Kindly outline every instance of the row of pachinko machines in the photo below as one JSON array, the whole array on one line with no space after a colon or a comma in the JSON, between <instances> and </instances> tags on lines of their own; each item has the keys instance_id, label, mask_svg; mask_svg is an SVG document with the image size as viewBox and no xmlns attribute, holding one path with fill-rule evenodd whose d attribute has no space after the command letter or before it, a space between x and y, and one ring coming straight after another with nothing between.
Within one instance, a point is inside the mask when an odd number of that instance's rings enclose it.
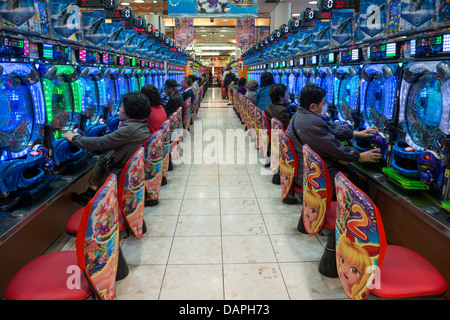
<instances>
[{"instance_id":1,"label":"row of pachinko machines","mask_svg":"<svg viewBox=\"0 0 450 320\"><path fill-rule=\"evenodd\" d=\"M388 40L325 52L321 52L263 64L249 66L249 78L259 81L263 72L273 73L275 83L283 83L287 86L293 101L297 103L302 88L308 83L314 83L326 90L327 107L323 111L323 120L343 124L357 130L362 130L375 125L379 131L370 139L355 139L348 141L362 152L374 148L380 148L384 158L378 164L391 181L406 190L429 190L442 200L442 206L448 210L450 164L448 160L450 143L450 32L445 32L424 33L396 41Z\"/></svg>"},{"instance_id":2,"label":"row of pachinko machines","mask_svg":"<svg viewBox=\"0 0 450 320\"><path fill-rule=\"evenodd\" d=\"M41 195L54 180L84 164L93 154L74 146L63 137L64 133L70 130L86 136L100 136L117 129L119 121L118 111L123 93L139 91L145 84L151 84L163 91L164 83L167 78L176 79L179 83L184 75L183 67L126 56L107 53L49 41L32 42L32 40L11 35L0 35L0 212L6 212L24 198L35 199Z\"/></svg>"}]
</instances>

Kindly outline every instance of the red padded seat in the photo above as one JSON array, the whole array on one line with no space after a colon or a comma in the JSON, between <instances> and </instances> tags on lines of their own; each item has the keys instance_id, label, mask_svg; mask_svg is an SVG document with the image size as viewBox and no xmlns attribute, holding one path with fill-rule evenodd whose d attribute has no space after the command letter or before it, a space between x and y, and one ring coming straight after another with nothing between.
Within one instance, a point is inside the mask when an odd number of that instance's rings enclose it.
<instances>
[{"instance_id":1,"label":"red padded seat","mask_svg":"<svg viewBox=\"0 0 450 320\"><path fill-rule=\"evenodd\" d=\"M330 208L326 211L325 216L323 227L328 229L333 230L335 229L336 221L337 201L331 201L330 206Z\"/></svg>"},{"instance_id":2,"label":"red padded seat","mask_svg":"<svg viewBox=\"0 0 450 320\"><path fill-rule=\"evenodd\" d=\"M84 300L92 294L89 284L81 269L79 269L80 279L80 289L70 289L66 284L74 271L68 273L69 266L77 266L77 260L76 251L60 251L43 255L33 260L24 266L13 278L8 285L5 294L5 300Z\"/></svg>"},{"instance_id":3,"label":"red padded seat","mask_svg":"<svg viewBox=\"0 0 450 320\"><path fill-rule=\"evenodd\" d=\"M433 265L423 257L417 253L409 249L394 245L388 245L386 249L386 253L382 264L380 268L380 285L372 289L371 293L376 296L395 299L416 297L433 296L437 296L446 292L447 286L445 279Z\"/></svg>"},{"instance_id":4,"label":"red padded seat","mask_svg":"<svg viewBox=\"0 0 450 320\"><path fill-rule=\"evenodd\" d=\"M70 235L76 236L77 233L79 228L84 211L85 207L81 207L83 208L78 209L69 219L66 225L66 232Z\"/></svg>"}]
</instances>

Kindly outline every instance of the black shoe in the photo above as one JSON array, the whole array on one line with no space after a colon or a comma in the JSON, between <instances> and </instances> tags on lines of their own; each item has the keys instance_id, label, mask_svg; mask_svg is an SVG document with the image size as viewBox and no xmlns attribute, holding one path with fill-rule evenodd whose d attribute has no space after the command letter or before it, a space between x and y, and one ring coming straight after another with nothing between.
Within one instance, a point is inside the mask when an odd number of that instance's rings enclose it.
<instances>
[{"instance_id":1,"label":"black shoe","mask_svg":"<svg viewBox=\"0 0 450 320\"><path fill-rule=\"evenodd\" d=\"M275 173L273 176L272 181L272 183L277 185L281 185L280 175L279 173Z\"/></svg>"},{"instance_id":2,"label":"black shoe","mask_svg":"<svg viewBox=\"0 0 450 320\"><path fill-rule=\"evenodd\" d=\"M284 202L282 203L289 204L297 204L298 202L297 198L289 196L288 196L282 200Z\"/></svg>"},{"instance_id":3,"label":"black shoe","mask_svg":"<svg viewBox=\"0 0 450 320\"><path fill-rule=\"evenodd\" d=\"M154 200L150 199L151 200L145 200L145 206L156 206L158 203L158 199Z\"/></svg>"},{"instance_id":4,"label":"black shoe","mask_svg":"<svg viewBox=\"0 0 450 320\"><path fill-rule=\"evenodd\" d=\"M85 192L80 194L72 193L71 197L73 201L81 205L82 206L86 206L93 197L95 196L96 192L96 191L90 188L88 188Z\"/></svg>"},{"instance_id":5,"label":"black shoe","mask_svg":"<svg viewBox=\"0 0 450 320\"><path fill-rule=\"evenodd\" d=\"M269 168L270 166L270 162L265 164L265 168Z\"/></svg>"}]
</instances>

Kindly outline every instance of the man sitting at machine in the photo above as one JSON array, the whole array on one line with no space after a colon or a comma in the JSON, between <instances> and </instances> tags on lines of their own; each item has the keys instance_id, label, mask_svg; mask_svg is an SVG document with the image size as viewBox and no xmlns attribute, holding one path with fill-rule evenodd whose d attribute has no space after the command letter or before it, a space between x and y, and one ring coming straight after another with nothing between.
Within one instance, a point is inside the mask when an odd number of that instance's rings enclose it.
<instances>
[{"instance_id":1,"label":"man sitting at machine","mask_svg":"<svg viewBox=\"0 0 450 320\"><path fill-rule=\"evenodd\" d=\"M167 117L169 118L172 113L176 111L179 107L182 107L182 114L184 114L186 106L184 101L181 95L178 91L179 84L174 80L172 79L167 79L165 83L165 92L169 99L166 106L165 107Z\"/></svg>"},{"instance_id":2,"label":"man sitting at machine","mask_svg":"<svg viewBox=\"0 0 450 320\"><path fill-rule=\"evenodd\" d=\"M72 193L72 200L83 206L86 206L106 180L110 173L116 174L119 180L122 169L126 163L141 145L142 147L146 141L150 136L147 120L151 112L149 100L144 94L138 92L123 94L121 105L119 109L119 115L120 119L119 128L113 132L100 137L84 137L69 131L64 134L65 138L74 145L87 150L112 150L102 155L97 162L89 179L89 188L83 193L80 194Z\"/></svg>"},{"instance_id":3,"label":"man sitting at machine","mask_svg":"<svg viewBox=\"0 0 450 320\"><path fill-rule=\"evenodd\" d=\"M377 127L371 127L361 131L354 131L345 126L324 121L321 116L323 108L326 102L325 96L327 91L314 84L309 83L303 88L300 95L300 107L298 108L286 130L286 134L291 141L297 154L298 160L298 173L294 180L297 185L302 186L303 182L303 155L302 148L305 143L322 158L328 169L333 187L334 185L334 176L340 171L349 175L349 179L357 185L367 190L367 186L350 170L344 165L339 161L347 162L358 161L373 162L383 157L379 149L373 149L360 153L352 146L344 146L341 141L349 140L355 137L367 138L373 135L371 132L378 131Z\"/></svg>"}]
</instances>

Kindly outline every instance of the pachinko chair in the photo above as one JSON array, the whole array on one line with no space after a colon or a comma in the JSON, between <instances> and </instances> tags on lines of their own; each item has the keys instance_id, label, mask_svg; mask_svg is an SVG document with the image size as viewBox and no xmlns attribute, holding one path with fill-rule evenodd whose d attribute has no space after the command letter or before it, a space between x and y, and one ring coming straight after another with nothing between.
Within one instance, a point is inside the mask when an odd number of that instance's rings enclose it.
<instances>
[{"instance_id":1,"label":"pachinko chair","mask_svg":"<svg viewBox=\"0 0 450 320\"><path fill-rule=\"evenodd\" d=\"M180 138L178 137L182 136L183 127L182 126L182 107L178 108L176 112L172 113L169 118L170 122L171 141L170 142L170 154L171 158L176 160L178 158L179 152L178 145Z\"/></svg>"},{"instance_id":2,"label":"pachinko chair","mask_svg":"<svg viewBox=\"0 0 450 320\"><path fill-rule=\"evenodd\" d=\"M334 232L336 217L336 211L337 201L331 201L333 192L331 181L327 168L324 162L308 145L303 145L303 201L302 214L298 224L298 230L303 233L316 234L320 231L327 236L327 243L319 265L319 272L323 275L329 277L337 277L337 273L334 253L335 247L335 241Z\"/></svg>"},{"instance_id":3,"label":"pachinko chair","mask_svg":"<svg viewBox=\"0 0 450 320\"><path fill-rule=\"evenodd\" d=\"M295 204L298 202L296 196L295 198L295 193L303 193L302 187L295 184L294 179L297 175L298 169L298 162L297 155L291 141L287 136L284 130L280 130L279 135L279 143L280 147L279 150L279 170L280 174L281 194L284 203L289 204Z\"/></svg>"},{"instance_id":4,"label":"pachinko chair","mask_svg":"<svg viewBox=\"0 0 450 320\"><path fill-rule=\"evenodd\" d=\"M436 268L427 260L412 250L397 245L387 245L382 221L378 209L367 196L358 188L340 171L335 177L336 194L338 203L335 232L336 242L336 260L340 280L345 292L350 299L357 300L364 300L371 294L380 298L398 299L411 298L438 297L446 292L447 288L446 281Z\"/></svg>"},{"instance_id":5,"label":"pachinko chair","mask_svg":"<svg viewBox=\"0 0 450 320\"><path fill-rule=\"evenodd\" d=\"M83 210L76 242L76 251L61 251L49 253L36 258L24 266L13 278L8 285L5 294L5 300L83 300L94 294L96 299L113 300L115 292L116 273L121 272L120 268L127 265L119 248L119 211L117 193L117 175L111 174L103 185Z\"/></svg>"},{"instance_id":6,"label":"pachinko chair","mask_svg":"<svg viewBox=\"0 0 450 320\"><path fill-rule=\"evenodd\" d=\"M120 214L119 217L119 232L128 231L139 239L146 230L146 226L143 218L144 210L145 191L144 176L144 148L140 147L129 160L125 165L122 171L118 187L117 198L118 196ZM82 207L70 217L66 225L66 230L69 235L77 235L79 230L83 211L86 207Z\"/></svg>"},{"instance_id":7,"label":"pachinko chair","mask_svg":"<svg viewBox=\"0 0 450 320\"><path fill-rule=\"evenodd\" d=\"M191 122L192 117L191 116L192 111L191 104L191 98L188 98L185 102L185 111L183 117L183 127L185 130L189 130L189 129Z\"/></svg>"},{"instance_id":8,"label":"pachinko chair","mask_svg":"<svg viewBox=\"0 0 450 320\"><path fill-rule=\"evenodd\" d=\"M158 199L162 181L163 175L163 161L165 153L165 148L163 142L163 131L160 129L152 134L152 136L147 140L145 144L144 161L145 183L146 195L145 206L153 206L158 204Z\"/></svg>"},{"instance_id":9,"label":"pachinko chair","mask_svg":"<svg viewBox=\"0 0 450 320\"><path fill-rule=\"evenodd\" d=\"M170 125L170 120L168 119L162 124L161 129L163 134L163 138L164 152L162 172L163 172L163 180L162 185L168 184L166 179L168 175L169 168L170 162L171 164L170 153L171 136Z\"/></svg>"}]
</instances>

